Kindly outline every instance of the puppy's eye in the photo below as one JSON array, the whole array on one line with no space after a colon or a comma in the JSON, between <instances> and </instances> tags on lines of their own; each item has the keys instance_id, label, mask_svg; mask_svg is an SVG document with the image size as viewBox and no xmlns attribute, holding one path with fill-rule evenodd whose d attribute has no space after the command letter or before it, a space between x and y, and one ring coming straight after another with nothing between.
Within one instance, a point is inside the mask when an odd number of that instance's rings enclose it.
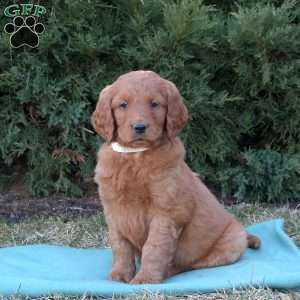
<instances>
[{"instance_id":1,"label":"puppy's eye","mask_svg":"<svg viewBox=\"0 0 300 300\"><path fill-rule=\"evenodd\" d=\"M128 105L127 101L123 101L120 105L121 108L126 109Z\"/></svg>"},{"instance_id":2,"label":"puppy's eye","mask_svg":"<svg viewBox=\"0 0 300 300\"><path fill-rule=\"evenodd\" d=\"M153 108L155 108L159 106L159 103L157 101L153 100L150 102L150 106Z\"/></svg>"}]
</instances>

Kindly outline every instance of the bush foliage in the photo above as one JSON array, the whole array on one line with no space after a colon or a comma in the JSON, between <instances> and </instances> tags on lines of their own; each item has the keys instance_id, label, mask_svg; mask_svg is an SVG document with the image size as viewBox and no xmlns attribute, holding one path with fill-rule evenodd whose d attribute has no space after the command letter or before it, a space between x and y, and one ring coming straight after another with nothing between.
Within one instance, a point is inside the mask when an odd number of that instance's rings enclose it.
<instances>
[{"instance_id":1,"label":"bush foliage","mask_svg":"<svg viewBox=\"0 0 300 300\"><path fill-rule=\"evenodd\" d=\"M0 143L1 174L0 182L8 181L12 170L21 164L26 171L24 180L29 191L37 195L46 195L53 192L62 192L75 195L82 195L81 181L92 176L95 163L95 156L100 140L92 130L89 119L96 103L99 90L128 70L151 69L177 84L190 111L190 121L182 136L187 149L187 160L190 166L225 197L235 196L240 200L273 202L300 199L300 78L300 56L299 3L295 1L240 0L236 1L166 0L106 0L83 1L62 0L39 2L47 8L47 14L39 19L45 26L45 32L41 35L39 47L34 49L23 47L13 50L9 45L9 35L1 32L0 49L0 124L2 133ZM2 28L10 19L2 15L0 21ZM1 2L3 8L11 2L6 0Z\"/></svg>"}]
</instances>

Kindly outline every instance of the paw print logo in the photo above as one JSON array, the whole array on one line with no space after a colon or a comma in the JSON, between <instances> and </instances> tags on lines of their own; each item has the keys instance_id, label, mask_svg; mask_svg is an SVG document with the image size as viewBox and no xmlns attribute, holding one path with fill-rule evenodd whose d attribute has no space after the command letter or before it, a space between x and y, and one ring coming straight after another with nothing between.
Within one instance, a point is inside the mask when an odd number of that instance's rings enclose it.
<instances>
[{"instance_id":1,"label":"paw print logo","mask_svg":"<svg viewBox=\"0 0 300 300\"><path fill-rule=\"evenodd\" d=\"M16 16L13 20L13 22L5 25L4 30L6 33L11 34L10 39L10 43L13 48L18 48L22 46L26 45L32 48L38 47L39 43L39 36L45 29L43 23L36 23L34 16L29 16L24 19L24 18L20 16Z\"/></svg>"}]
</instances>

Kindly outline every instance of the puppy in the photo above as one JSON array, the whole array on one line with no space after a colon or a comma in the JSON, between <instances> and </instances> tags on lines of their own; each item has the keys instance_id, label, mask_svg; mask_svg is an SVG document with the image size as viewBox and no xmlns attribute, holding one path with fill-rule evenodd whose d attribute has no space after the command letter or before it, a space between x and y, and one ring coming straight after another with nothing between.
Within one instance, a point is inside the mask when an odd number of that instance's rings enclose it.
<instances>
[{"instance_id":1,"label":"puppy","mask_svg":"<svg viewBox=\"0 0 300 300\"><path fill-rule=\"evenodd\" d=\"M104 88L100 94L98 103L91 119L95 131L107 141L101 147L98 154L95 178L103 205L113 253L113 264L110 279L134 284L157 283L174 274L189 270L231 264L239 259L247 247L256 248L260 247L260 241L257 237L247 234L243 226L230 214L222 206L204 184L190 169L184 161L185 153L184 146L177 136L187 122L188 114L179 92L174 84L151 71L133 71L121 76L112 84ZM135 256L140 257L141 267L136 271Z\"/></svg>"}]
</instances>

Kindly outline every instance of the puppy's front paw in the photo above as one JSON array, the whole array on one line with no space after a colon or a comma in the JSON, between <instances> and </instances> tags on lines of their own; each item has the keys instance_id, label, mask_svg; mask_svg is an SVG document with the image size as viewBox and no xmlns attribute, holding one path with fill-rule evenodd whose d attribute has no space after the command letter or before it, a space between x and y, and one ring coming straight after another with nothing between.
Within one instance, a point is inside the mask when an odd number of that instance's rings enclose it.
<instances>
[{"instance_id":1,"label":"puppy's front paw","mask_svg":"<svg viewBox=\"0 0 300 300\"><path fill-rule=\"evenodd\" d=\"M143 272L138 272L134 278L130 281L130 284L150 284L159 283L163 280L162 276L156 276L152 274L147 274Z\"/></svg>"},{"instance_id":2,"label":"puppy's front paw","mask_svg":"<svg viewBox=\"0 0 300 300\"><path fill-rule=\"evenodd\" d=\"M113 269L109 276L109 279L115 281L123 282L128 283L131 281L134 276L134 271L132 270L125 270L115 269L114 271Z\"/></svg>"}]
</instances>

